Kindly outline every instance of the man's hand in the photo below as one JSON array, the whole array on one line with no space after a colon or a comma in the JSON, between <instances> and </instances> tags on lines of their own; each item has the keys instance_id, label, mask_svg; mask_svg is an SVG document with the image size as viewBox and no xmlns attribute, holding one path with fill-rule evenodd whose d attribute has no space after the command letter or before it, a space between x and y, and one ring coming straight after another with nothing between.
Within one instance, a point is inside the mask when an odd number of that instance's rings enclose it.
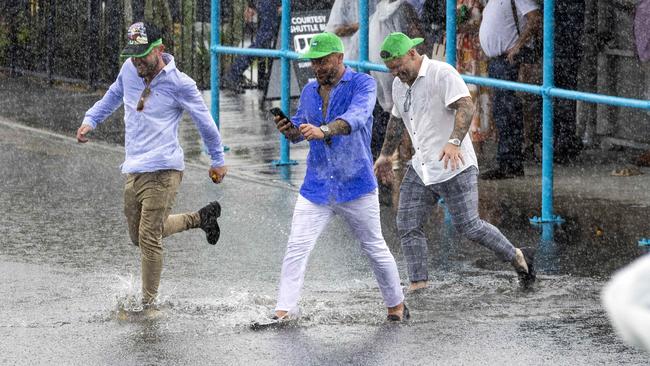
<instances>
[{"instance_id":1,"label":"man's hand","mask_svg":"<svg viewBox=\"0 0 650 366\"><path fill-rule=\"evenodd\" d=\"M451 169L452 170L460 169L461 165L465 164L462 156L460 146L452 145L454 144L447 143L444 147L439 157L438 161L444 161L444 169L448 169L447 168L449 164Z\"/></svg>"},{"instance_id":2,"label":"man's hand","mask_svg":"<svg viewBox=\"0 0 650 366\"><path fill-rule=\"evenodd\" d=\"M392 158L388 156L384 155L380 155L374 164L374 172L378 179L385 185L391 185L394 179L394 173L392 167Z\"/></svg>"},{"instance_id":3,"label":"man's hand","mask_svg":"<svg viewBox=\"0 0 650 366\"><path fill-rule=\"evenodd\" d=\"M247 23L252 23L257 15L257 13L256 9L250 6L247 6L244 12L244 21Z\"/></svg>"},{"instance_id":4,"label":"man's hand","mask_svg":"<svg viewBox=\"0 0 650 366\"><path fill-rule=\"evenodd\" d=\"M276 125L276 127L281 133L286 134L287 131L292 128L293 125L288 119L279 117L280 116L277 116L273 118Z\"/></svg>"},{"instance_id":5,"label":"man's hand","mask_svg":"<svg viewBox=\"0 0 650 366\"><path fill-rule=\"evenodd\" d=\"M78 142L80 143L84 143L88 142L88 138L86 137L86 133L87 134L93 130L93 129L90 125L82 124L77 131L76 136Z\"/></svg>"},{"instance_id":6,"label":"man's hand","mask_svg":"<svg viewBox=\"0 0 650 366\"><path fill-rule=\"evenodd\" d=\"M337 36L342 37L350 36L357 32L359 28L359 23L350 23L352 24L342 25L340 26L335 29L334 32Z\"/></svg>"},{"instance_id":7,"label":"man's hand","mask_svg":"<svg viewBox=\"0 0 650 366\"><path fill-rule=\"evenodd\" d=\"M513 47L506 51L507 59L509 63L513 64L515 63L515 59L521 51L521 47L518 43L513 46Z\"/></svg>"},{"instance_id":8,"label":"man's hand","mask_svg":"<svg viewBox=\"0 0 650 366\"><path fill-rule=\"evenodd\" d=\"M212 180L215 184L220 184L227 173L227 169L228 170L226 166L222 166L220 167L211 167L209 170L209 175Z\"/></svg>"},{"instance_id":9,"label":"man's hand","mask_svg":"<svg viewBox=\"0 0 650 366\"><path fill-rule=\"evenodd\" d=\"M304 123L299 126L300 133L304 136L305 139L309 141L314 140L320 140L325 138L324 134L322 130L318 127L308 123Z\"/></svg>"},{"instance_id":10,"label":"man's hand","mask_svg":"<svg viewBox=\"0 0 650 366\"><path fill-rule=\"evenodd\" d=\"M277 116L274 117L274 121L279 132L280 132L288 139L293 142L298 141L300 137L300 133L298 129L294 126L292 122L285 118L281 118Z\"/></svg>"}]
</instances>

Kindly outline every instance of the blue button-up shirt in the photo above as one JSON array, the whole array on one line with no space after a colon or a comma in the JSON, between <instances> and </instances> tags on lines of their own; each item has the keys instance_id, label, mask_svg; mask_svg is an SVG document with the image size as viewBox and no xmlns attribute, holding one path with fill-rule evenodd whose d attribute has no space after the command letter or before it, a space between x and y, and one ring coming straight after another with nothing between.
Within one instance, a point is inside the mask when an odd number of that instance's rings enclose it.
<instances>
[{"instance_id":1,"label":"blue button-up shirt","mask_svg":"<svg viewBox=\"0 0 650 366\"><path fill-rule=\"evenodd\" d=\"M178 126L184 110L188 111L198 129L211 158L211 167L224 166L224 157L220 134L194 81L176 68L173 57L168 54L162 54L166 65L154 78L150 85L150 94L144 102L144 109L139 112L135 109L146 85L144 79L138 76L137 71L130 58L124 63L116 80L105 94L86 114L82 123L94 128L123 104L125 112L125 160L121 167L123 173L139 173L170 169L184 171L184 155L178 139Z\"/></svg>"},{"instance_id":2,"label":"blue button-up shirt","mask_svg":"<svg viewBox=\"0 0 650 366\"><path fill-rule=\"evenodd\" d=\"M300 192L303 197L316 204L340 203L353 200L376 189L377 185L373 170L373 161L370 145L373 120L372 113L376 100L376 84L374 79L367 74L355 72L347 67L341 81L330 91L328 108L324 119L322 111L323 101L319 94L319 84L315 81L308 83L302 91L298 108L292 119L293 124L297 126L304 123L309 123L316 126L342 119L350 125L351 131L350 135L336 135L331 138L331 145L327 145L323 140L310 140L310 149L307 159L306 175Z\"/></svg>"}]
</instances>

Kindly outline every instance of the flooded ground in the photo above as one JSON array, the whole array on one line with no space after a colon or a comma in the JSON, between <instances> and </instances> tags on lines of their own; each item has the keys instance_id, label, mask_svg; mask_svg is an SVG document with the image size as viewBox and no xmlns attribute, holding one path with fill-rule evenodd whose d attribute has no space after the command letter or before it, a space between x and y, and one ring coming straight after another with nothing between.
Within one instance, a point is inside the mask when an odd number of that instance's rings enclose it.
<instances>
[{"instance_id":1,"label":"flooded ground","mask_svg":"<svg viewBox=\"0 0 650 366\"><path fill-rule=\"evenodd\" d=\"M498 263L490 252L457 236L440 206L429 221L431 287L407 298L413 318L403 325L385 324L383 305L369 266L344 223L336 218L311 255L301 304L302 316L295 327L255 332L247 324L271 314L291 216L304 163L282 172L268 164L278 153L277 136L255 96L223 96L222 134L231 151L227 156L232 172L221 186L208 184L198 137L190 127L182 129L183 145L191 162L185 173L175 211L194 210L217 198L223 205L222 236L216 247L207 244L201 230L182 233L165 240L165 269L162 276L161 303L166 317L153 323L121 310L133 310L132 300L139 290L139 249L130 244L122 212L123 179L118 170L124 154L120 145L96 140L86 145L76 144L71 135L81 118L56 127L26 128L21 118L6 116L6 98L0 122L0 204L4 212L0 220L0 364L158 364L181 365L240 364L267 365L490 365L513 364L544 365L642 365L650 362L649 355L625 346L611 329L599 302L601 288L614 271L642 254L638 238L650 235L648 220L647 174L612 182L605 175L615 162L558 169L556 211L568 222L555 228L530 226L527 219L539 213L539 168L527 166L527 177L498 183L480 182L482 216L499 227L515 244L538 247L539 281L533 292L521 292L509 265ZM405 264L395 232L393 207L382 207L383 232L398 262L402 279L406 279ZM68 107L72 97L91 103L97 96L65 93ZM292 150L293 157L304 162L305 147ZM107 131L98 131L99 140L111 140Z\"/></svg>"}]
</instances>

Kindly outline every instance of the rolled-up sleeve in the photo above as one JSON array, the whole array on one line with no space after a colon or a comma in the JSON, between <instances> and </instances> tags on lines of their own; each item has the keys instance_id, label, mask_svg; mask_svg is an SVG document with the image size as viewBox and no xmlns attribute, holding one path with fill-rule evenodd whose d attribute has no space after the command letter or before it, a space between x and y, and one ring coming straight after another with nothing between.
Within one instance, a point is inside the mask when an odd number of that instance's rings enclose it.
<instances>
[{"instance_id":1,"label":"rolled-up sleeve","mask_svg":"<svg viewBox=\"0 0 650 366\"><path fill-rule=\"evenodd\" d=\"M353 90L354 94L347 110L336 118L346 121L349 125L352 132L356 131L365 126L372 114L376 100L376 82L372 77L366 74L357 74Z\"/></svg>"},{"instance_id":2,"label":"rolled-up sleeve","mask_svg":"<svg viewBox=\"0 0 650 366\"><path fill-rule=\"evenodd\" d=\"M180 82L179 93L176 98L183 108L189 113L198 130L211 158L211 167L217 167L224 166L225 162L221 137L218 129L194 81L190 78L186 76Z\"/></svg>"}]
</instances>

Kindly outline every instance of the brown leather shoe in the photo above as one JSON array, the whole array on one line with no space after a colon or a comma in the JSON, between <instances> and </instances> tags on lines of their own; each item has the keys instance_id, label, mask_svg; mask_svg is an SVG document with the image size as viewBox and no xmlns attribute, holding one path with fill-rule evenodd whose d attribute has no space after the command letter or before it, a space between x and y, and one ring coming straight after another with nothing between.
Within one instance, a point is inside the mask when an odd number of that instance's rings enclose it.
<instances>
[{"instance_id":1,"label":"brown leather shoe","mask_svg":"<svg viewBox=\"0 0 650 366\"><path fill-rule=\"evenodd\" d=\"M405 303L402 303L402 310L401 315L398 311L398 313L389 313L387 316L387 320L393 322L399 322L410 319L410 313L408 308ZM389 308L389 310L391 309L393 308Z\"/></svg>"}]
</instances>

